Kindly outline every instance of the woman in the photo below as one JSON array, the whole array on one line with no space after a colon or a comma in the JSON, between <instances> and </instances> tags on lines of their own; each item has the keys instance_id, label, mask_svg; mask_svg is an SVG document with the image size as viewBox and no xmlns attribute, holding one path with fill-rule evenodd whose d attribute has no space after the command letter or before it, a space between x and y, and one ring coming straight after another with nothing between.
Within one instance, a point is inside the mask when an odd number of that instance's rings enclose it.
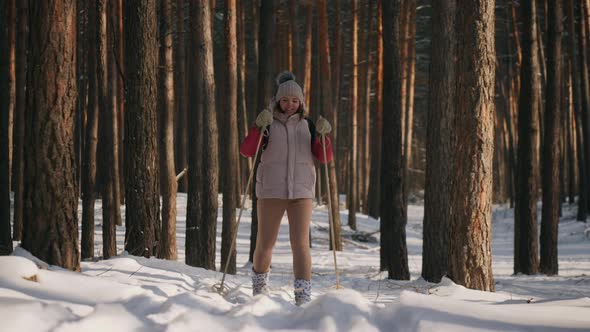
<instances>
[{"instance_id":1,"label":"woman","mask_svg":"<svg viewBox=\"0 0 590 332\"><path fill-rule=\"evenodd\" d=\"M320 117L315 126L306 117L305 99L301 88L294 79L294 75L289 72L282 72L277 78L277 87L275 95L271 101L270 110L263 110L256 119L256 126L252 128L240 148L241 154L246 157L254 157L261 132L265 134L261 159L256 176L256 188L258 216L258 232L252 272L253 295L269 292L267 287L273 248L277 238L281 220L286 210L289 222L289 234L293 257L294 291L296 304L301 305L311 300L311 260L309 244L309 234L316 177L313 157L325 164L332 160L332 150L329 138L325 137L327 161L324 157L324 149L320 137L325 136L332 130L327 120Z\"/></svg>"}]
</instances>

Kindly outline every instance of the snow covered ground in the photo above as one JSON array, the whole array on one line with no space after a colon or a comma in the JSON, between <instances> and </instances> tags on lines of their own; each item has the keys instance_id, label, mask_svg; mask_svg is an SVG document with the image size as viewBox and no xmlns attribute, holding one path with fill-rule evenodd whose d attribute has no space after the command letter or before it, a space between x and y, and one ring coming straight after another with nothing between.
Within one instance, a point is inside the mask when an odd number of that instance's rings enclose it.
<instances>
[{"instance_id":1,"label":"snow covered ground","mask_svg":"<svg viewBox=\"0 0 590 332\"><path fill-rule=\"evenodd\" d=\"M499 205L494 208L493 231L493 268L498 292L488 293L466 289L445 279L437 285L420 280L423 206L411 205L408 210L407 240L412 281L386 280L387 274L379 271L379 256L378 233L373 234L374 242L359 241L348 227L343 227L344 251L337 254L342 289L336 289L332 254L328 249L327 210L322 206L315 208L312 221L313 301L302 307L294 306L291 263L286 217L283 222L273 258L271 280L272 295L252 298L248 259L250 226L249 211L245 212L240 226L237 247L238 275L227 276L226 283L232 291L225 297L211 291L210 287L220 281L221 273L184 265L184 251L186 196L181 193L178 198L178 237L179 257L177 262L135 257L123 254L124 227L117 228L118 247L121 255L113 259L82 263L82 273L73 273L38 261L23 249L17 247L13 256L0 258L0 331L264 331L268 330L379 331L590 331L590 238L584 233L589 224L575 222L575 206L564 205L564 215L560 223L559 248L560 275L556 277L512 275L513 233L513 210ZM359 231L370 233L378 231L378 221L358 213L357 218ZM101 253L101 204L97 201L95 251L98 257ZM341 210L341 220L347 220L346 210ZM219 253L220 240L218 235L217 247ZM222 232L219 219L218 234Z\"/></svg>"}]
</instances>

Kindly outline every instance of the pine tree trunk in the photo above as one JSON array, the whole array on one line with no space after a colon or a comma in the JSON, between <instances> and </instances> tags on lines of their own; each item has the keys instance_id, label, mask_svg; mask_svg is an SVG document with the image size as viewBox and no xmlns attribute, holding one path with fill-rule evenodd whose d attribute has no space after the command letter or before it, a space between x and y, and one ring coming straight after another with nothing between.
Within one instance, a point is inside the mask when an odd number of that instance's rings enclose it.
<instances>
[{"instance_id":1,"label":"pine tree trunk","mask_svg":"<svg viewBox=\"0 0 590 332\"><path fill-rule=\"evenodd\" d=\"M588 189L585 184L588 173L586 169L586 164L584 149L583 123L582 110L582 95L581 84L579 75L580 69L577 53L577 45L574 10L574 4L573 0L568 0L567 5L568 42L568 54L571 62L572 92L576 129L576 133L578 168L578 206L577 221L585 221L587 213L587 201Z\"/></svg>"},{"instance_id":2,"label":"pine tree trunk","mask_svg":"<svg viewBox=\"0 0 590 332\"><path fill-rule=\"evenodd\" d=\"M223 165L222 169L223 185L223 217L222 232L221 255L221 267L224 269L229 260L227 273L236 274L236 250L235 245L232 249L232 241L237 231L236 218L236 208L238 204L235 193L238 188L236 181L238 177L238 127L237 123L238 117L237 107L238 105L237 92L238 88L237 61L237 37L236 33L237 27L237 7L236 0L225 0L225 35L226 77L225 81L227 94L226 99L227 103L224 112L224 143L222 147L222 155Z\"/></svg>"},{"instance_id":3,"label":"pine tree trunk","mask_svg":"<svg viewBox=\"0 0 590 332\"><path fill-rule=\"evenodd\" d=\"M186 46L187 35L185 17L187 13L185 4L185 0L176 0L176 35L174 49L174 87L175 93L174 97L176 110L174 113L174 125L176 130L174 140L176 173L180 173L188 164L187 156L188 132L187 104L188 102L187 71ZM182 192L186 193L188 190L188 176L183 176L178 182L178 192Z\"/></svg>"},{"instance_id":4,"label":"pine tree trunk","mask_svg":"<svg viewBox=\"0 0 590 332\"><path fill-rule=\"evenodd\" d=\"M343 37L341 17L341 1L337 0L335 4L335 19L333 29L333 50L330 57L332 87L333 107L335 114L332 125L333 130L332 133L332 139L333 147L337 147L338 119L337 115L340 111L341 99L341 78L342 54L343 43L342 39ZM334 157L339 158L337 149L334 152Z\"/></svg>"},{"instance_id":5,"label":"pine tree trunk","mask_svg":"<svg viewBox=\"0 0 590 332\"><path fill-rule=\"evenodd\" d=\"M191 157L192 149L189 153L189 159L202 158L202 169L189 165L189 173L198 173L196 181L192 183L200 188L191 189L191 183L189 179L189 204L187 216L187 223L190 218L190 231L188 223L186 232L192 235L187 234L187 264L208 269L215 270L216 227L218 200L217 202L218 186L218 148L217 144L218 136L215 108L215 85L213 67L213 47L211 23L211 10L208 2L192 1L191 6L191 19L198 44L191 45L194 47L198 78L202 83L202 89L199 88L202 111L202 127L192 129L202 131L202 153ZM200 200L198 209L194 209L190 204L195 200ZM189 250L192 256L188 255Z\"/></svg>"},{"instance_id":6,"label":"pine tree trunk","mask_svg":"<svg viewBox=\"0 0 590 332\"><path fill-rule=\"evenodd\" d=\"M457 5L456 22L457 54L455 96L457 110L454 122L455 147L453 168L451 178L463 180L454 183L451 193L451 207L454 214L454 220L451 227L453 238L450 244L449 267L449 275L454 282L469 288L490 291L494 291L495 287L492 271L491 232L492 182L494 89L495 69L494 18L495 0L458 0ZM462 11L471 15L459 15Z\"/></svg>"},{"instance_id":7,"label":"pine tree trunk","mask_svg":"<svg viewBox=\"0 0 590 332\"><path fill-rule=\"evenodd\" d=\"M28 84L25 154L25 201L24 228L22 246L32 254L47 263L76 271L80 270L80 262L78 244L78 223L77 212L78 200L76 186L74 139L74 120L76 99L75 54L76 0L60 0L52 2L32 2L29 10L31 22L35 22L31 27L30 36ZM53 32L48 40L47 31Z\"/></svg>"},{"instance_id":8,"label":"pine tree trunk","mask_svg":"<svg viewBox=\"0 0 590 332\"><path fill-rule=\"evenodd\" d=\"M248 119L247 86L246 69L247 71L246 50L246 21L245 16L246 12L245 1L238 1L237 6L237 38L238 84L238 132L238 140L245 138L247 134L251 120ZM244 192L247 180L253 166L251 158L238 158L239 160L238 168L239 167L237 182L237 187L239 188L238 197L239 202L241 198L240 195Z\"/></svg>"},{"instance_id":9,"label":"pine tree trunk","mask_svg":"<svg viewBox=\"0 0 590 332\"><path fill-rule=\"evenodd\" d=\"M587 29L587 25L586 21L589 19L586 15L584 1L580 1L576 8L576 12L580 12L580 17L577 24L580 63L579 61L579 69L581 84L582 120L582 126L584 137L584 153L586 165L590 165L590 138L590 84L588 72L588 63L589 59L588 54ZM586 206L590 207L590 196L589 192L590 184L590 174L586 175L584 185L586 188Z\"/></svg>"},{"instance_id":10,"label":"pine tree trunk","mask_svg":"<svg viewBox=\"0 0 590 332\"><path fill-rule=\"evenodd\" d=\"M408 258L406 240L406 228L407 218L404 194L403 190L402 161L401 113L400 84L401 71L399 47L401 45L399 36L400 12L400 0L383 1L382 7L384 59L383 66L383 109L388 111L383 113L383 126L389 130L383 130L382 141L381 189L381 252L385 255L389 279L400 279L407 280L410 276L408 265Z\"/></svg>"},{"instance_id":11,"label":"pine tree trunk","mask_svg":"<svg viewBox=\"0 0 590 332\"><path fill-rule=\"evenodd\" d=\"M297 0L288 0L288 13L289 35L289 45L288 49L290 50L289 59L289 69L294 73L296 77L302 77L298 75L302 69L299 65L297 59L299 58L297 50L300 44L299 40L299 36L297 23L298 11L298 5Z\"/></svg>"},{"instance_id":12,"label":"pine tree trunk","mask_svg":"<svg viewBox=\"0 0 590 332\"><path fill-rule=\"evenodd\" d=\"M159 7L160 34L159 57L159 86L158 90L159 116L160 191L162 198L162 229L160 250L158 254L158 258L177 260L176 229L176 203L177 185L174 158L174 113L175 107L174 90L173 35L173 20L172 5L170 0L160 0Z\"/></svg>"},{"instance_id":13,"label":"pine tree trunk","mask_svg":"<svg viewBox=\"0 0 590 332\"><path fill-rule=\"evenodd\" d=\"M521 83L519 104L518 127L517 172L516 176L517 185L515 212L514 253L514 273L536 274L538 270L538 224L537 220L538 180L539 166L538 161L539 149L537 138L539 127L538 107L539 103L538 77L539 67L537 54L536 21L536 11L535 0L521 2L521 10L523 25L522 43L523 47L523 60L521 68Z\"/></svg>"},{"instance_id":14,"label":"pine tree trunk","mask_svg":"<svg viewBox=\"0 0 590 332\"><path fill-rule=\"evenodd\" d=\"M274 67L272 59L274 46L275 14L275 7L276 5L274 1L266 1L261 3L260 10L259 43L258 45L259 55L257 88L258 86L256 105L257 109L256 112L266 109L272 93ZM253 181L251 194L252 200L252 219L250 241L250 260L253 261L253 256L255 249L257 236L258 220L256 189L255 181ZM253 172L257 172L259 159L254 161L254 168Z\"/></svg>"},{"instance_id":15,"label":"pine tree trunk","mask_svg":"<svg viewBox=\"0 0 590 332\"><path fill-rule=\"evenodd\" d=\"M365 105L364 103L365 114L364 123L365 121L364 139L365 151L363 161L363 182L361 199L362 203L362 214L368 214L369 204L369 189L371 166L371 154L374 152L371 148L371 118L372 114L371 99L371 92L373 68L373 60L372 56L373 48L373 13L374 11L373 6L374 2L372 1L367 5L369 6L368 17L368 26L366 36L367 42L366 51L366 80L364 95L365 95Z\"/></svg>"},{"instance_id":16,"label":"pine tree trunk","mask_svg":"<svg viewBox=\"0 0 590 332\"><path fill-rule=\"evenodd\" d=\"M95 3L97 15L97 29L94 41L98 47L96 55L97 60L97 67L99 126L99 171L102 182L101 190L103 219L102 226L103 254L103 258L106 259L116 255L116 222L115 209L118 205L114 196L114 187L113 170L114 166L113 147L113 119L114 114L111 102L108 97L108 68L107 15L107 4L106 0L100 0Z\"/></svg>"},{"instance_id":17,"label":"pine tree trunk","mask_svg":"<svg viewBox=\"0 0 590 332\"><path fill-rule=\"evenodd\" d=\"M383 39L381 38L382 32L382 1L378 0L377 27L378 25L377 47L376 94L375 121L372 130L371 144L373 148L371 152L371 166L369 186L368 211L368 215L378 220L380 213L380 181L381 149L383 105ZM381 267L386 266L381 261Z\"/></svg>"},{"instance_id":18,"label":"pine tree trunk","mask_svg":"<svg viewBox=\"0 0 590 332\"><path fill-rule=\"evenodd\" d=\"M558 273L558 253L557 249L559 214L560 198L560 178L559 174L561 154L560 147L561 107L560 93L561 87L561 58L562 10L561 3L551 1L548 10L546 17L549 21L548 42L548 68L546 112L545 117L545 133L543 159L543 195L541 232L540 271L548 275L554 275Z\"/></svg>"},{"instance_id":19,"label":"pine tree trunk","mask_svg":"<svg viewBox=\"0 0 590 332\"><path fill-rule=\"evenodd\" d=\"M356 230L356 220L357 204L358 184L359 180L357 157L358 159L358 134L357 130L358 126L358 41L358 0L352 0L352 15L351 44L352 56L351 91L350 130L350 134L349 147L350 151L349 168L349 187L347 195L348 199L348 225L352 230Z\"/></svg>"},{"instance_id":20,"label":"pine tree trunk","mask_svg":"<svg viewBox=\"0 0 590 332\"><path fill-rule=\"evenodd\" d=\"M124 15L123 0L115 0L117 3L116 13L117 11L117 20L114 31L117 35L115 50L117 61L118 72L117 79L117 129L116 127L118 138L118 154L119 193L120 204L125 204L125 176L121 176L121 172L124 172L124 135L125 131L124 127L125 95L123 76L125 72L124 57L124 36L123 25ZM118 225L122 225L122 220L120 224L118 218Z\"/></svg>"},{"instance_id":21,"label":"pine tree trunk","mask_svg":"<svg viewBox=\"0 0 590 332\"><path fill-rule=\"evenodd\" d=\"M86 124L83 154L82 187L82 197L83 201L81 243L81 260L90 259L94 257L94 231L95 225L94 221L95 211L97 159L98 131L98 105L97 68L97 46L96 42L97 26L97 17L96 6L94 3L87 6L88 14L88 26L86 38L88 46L86 54L87 58L88 88L88 103L86 113Z\"/></svg>"},{"instance_id":22,"label":"pine tree trunk","mask_svg":"<svg viewBox=\"0 0 590 332\"><path fill-rule=\"evenodd\" d=\"M13 249L11 236L10 213L10 197L11 177L10 173L11 165L11 135L12 137L11 121L14 108L15 76L14 68L16 5L14 0L0 2L0 255L8 255L12 253Z\"/></svg>"},{"instance_id":23,"label":"pine tree trunk","mask_svg":"<svg viewBox=\"0 0 590 332\"><path fill-rule=\"evenodd\" d=\"M322 77L321 82L323 109L325 117L333 122L333 120L336 116L336 111L333 107L332 100L332 80L330 63L328 25L326 1L322 0L317 2L318 10L320 54L320 64ZM330 241L330 249L340 251L342 250L341 233L341 226L339 214L339 207L338 190L335 165L335 161L328 163L328 169L327 180L329 181L330 189L329 195L331 204L330 209L331 213L330 218L333 223L329 226L334 228L333 232L330 232L330 236L334 235L334 242ZM333 242L336 248L331 247Z\"/></svg>"},{"instance_id":24,"label":"pine tree trunk","mask_svg":"<svg viewBox=\"0 0 590 332\"><path fill-rule=\"evenodd\" d=\"M77 0L76 27L76 62L77 94L75 118L75 141L74 141L76 157L76 179L78 195L81 197L82 185L82 177L83 139L85 119L87 88L87 77L86 66L87 58L86 51L88 44L86 37L88 10L87 2L81 0Z\"/></svg>"},{"instance_id":25,"label":"pine tree trunk","mask_svg":"<svg viewBox=\"0 0 590 332\"><path fill-rule=\"evenodd\" d=\"M117 7L119 2L109 2L107 4L107 11L108 15L107 24L107 41L108 81L107 93L109 106L111 114L109 116L109 126L112 127L108 132L110 144L112 147L109 153L112 157L112 161L111 172L112 170L111 180L113 189L113 202L114 218L116 225L122 226L122 219L120 205L122 201L121 192L120 159L120 152L121 142L119 139L119 114L122 110L119 104L119 98L117 94L120 92L117 85L119 74L116 61L116 41L121 37L117 37L118 30L116 28L118 19L117 15L119 11ZM116 242L114 247L116 250Z\"/></svg>"},{"instance_id":26,"label":"pine tree trunk","mask_svg":"<svg viewBox=\"0 0 590 332\"><path fill-rule=\"evenodd\" d=\"M145 257L155 256L159 252L160 238L159 170L157 150L157 48L157 31L156 0L125 2L125 49L133 52L125 52L126 85L125 124L125 153L126 225L125 248L130 254Z\"/></svg>"},{"instance_id":27,"label":"pine tree trunk","mask_svg":"<svg viewBox=\"0 0 590 332\"><path fill-rule=\"evenodd\" d=\"M574 105L573 105L571 68L570 61L566 60L567 66L565 66L565 78L567 81L567 107L564 109L567 110L566 125L565 130L567 135L568 175L569 173L568 181L569 203L574 205L576 191L575 187L577 175L576 170L576 139L575 124L573 112Z\"/></svg>"},{"instance_id":28,"label":"pine tree trunk","mask_svg":"<svg viewBox=\"0 0 590 332\"><path fill-rule=\"evenodd\" d=\"M305 12L306 21L305 28L306 26L305 35L304 58L303 65L304 69L303 84L304 96L311 97L311 90L312 70L311 72L312 64L312 41L313 19L313 2L311 2L306 5L306 14Z\"/></svg>"},{"instance_id":29,"label":"pine tree trunk","mask_svg":"<svg viewBox=\"0 0 590 332\"><path fill-rule=\"evenodd\" d=\"M422 277L426 280L432 282L438 282L449 272L450 227L452 223L451 197L453 150L453 128L455 108L455 86L456 78L455 71L456 43L457 39L454 28L456 5L455 0L439 1L433 3L431 58L429 74L429 107L427 121L426 163L425 178L425 193L424 204Z\"/></svg>"},{"instance_id":30,"label":"pine tree trunk","mask_svg":"<svg viewBox=\"0 0 590 332\"><path fill-rule=\"evenodd\" d=\"M17 1L17 36L21 36L16 41L16 79L15 122L14 137L15 145L15 154L13 166L15 182L14 185L14 202L13 225L13 241L22 241L24 205L24 149L25 127L25 115L26 93L25 87L26 83L27 65L27 46L28 38L23 36L28 36L28 0Z\"/></svg>"},{"instance_id":31,"label":"pine tree trunk","mask_svg":"<svg viewBox=\"0 0 590 332\"><path fill-rule=\"evenodd\" d=\"M416 40L416 0L407 0L408 21L407 25L408 31L406 34L408 39L406 41L407 45L406 62L406 82L406 96L402 96L402 98L406 98L405 105L404 143L403 163L406 197L412 184L408 180L415 178L409 176L409 169L411 164L412 150L412 144L414 109L414 92L416 56L415 46Z\"/></svg>"}]
</instances>

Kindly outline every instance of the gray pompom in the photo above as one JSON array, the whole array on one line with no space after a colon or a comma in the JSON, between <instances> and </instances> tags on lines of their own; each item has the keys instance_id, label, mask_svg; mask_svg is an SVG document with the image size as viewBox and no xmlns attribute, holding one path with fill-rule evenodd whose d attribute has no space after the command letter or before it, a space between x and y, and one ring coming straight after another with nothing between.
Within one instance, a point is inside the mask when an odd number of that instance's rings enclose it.
<instances>
[{"instance_id":1,"label":"gray pompom","mask_svg":"<svg viewBox=\"0 0 590 332\"><path fill-rule=\"evenodd\" d=\"M277 76L276 81L277 85L279 85L287 81L291 80L295 80L295 78L294 74L288 71L283 71Z\"/></svg>"}]
</instances>

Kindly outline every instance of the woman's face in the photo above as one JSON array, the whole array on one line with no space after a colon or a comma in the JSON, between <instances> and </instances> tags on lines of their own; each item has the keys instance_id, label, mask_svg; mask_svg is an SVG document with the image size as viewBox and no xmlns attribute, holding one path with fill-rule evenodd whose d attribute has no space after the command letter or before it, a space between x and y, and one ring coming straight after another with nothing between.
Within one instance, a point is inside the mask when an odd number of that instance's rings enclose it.
<instances>
[{"instance_id":1,"label":"woman's face","mask_svg":"<svg viewBox=\"0 0 590 332\"><path fill-rule=\"evenodd\" d=\"M280 106L284 113L290 116L291 115L297 112L300 106L300 102L298 98L293 96L287 96L283 97L279 100Z\"/></svg>"}]
</instances>

